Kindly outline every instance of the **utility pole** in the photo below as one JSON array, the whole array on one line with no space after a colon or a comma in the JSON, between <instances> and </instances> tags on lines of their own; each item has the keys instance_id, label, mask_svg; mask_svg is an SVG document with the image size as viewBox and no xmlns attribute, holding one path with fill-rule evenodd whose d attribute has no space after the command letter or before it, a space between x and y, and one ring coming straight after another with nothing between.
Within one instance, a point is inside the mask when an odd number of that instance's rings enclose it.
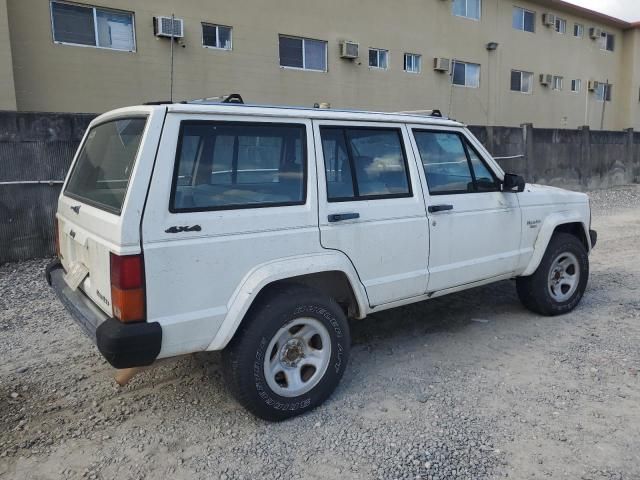
<instances>
[{"instance_id":1,"label":"utility pole","mask_svg":"<svg viewBox=\"0 0 640 480\"><path fill-rule=\"evenodd\" d=\"M603 91L603 97L602 101L603 101L601 117L600 130L604 129L605 110L607 99L607 97L609 93L609 82L607 78Z\"/></svg>"},{"instance_id":2,"label":"utility pole","mask_svg":"<svg viewBox=\"0 0 640 480\"><path fill-rule=\"evenodd\" d=\"M173 94L174 72L174 40L175 20L175 16L172 12L171 19L171 35L170 42L171 42L170 53L170 101L173 102Z\"/></svg>"}]
</instances>

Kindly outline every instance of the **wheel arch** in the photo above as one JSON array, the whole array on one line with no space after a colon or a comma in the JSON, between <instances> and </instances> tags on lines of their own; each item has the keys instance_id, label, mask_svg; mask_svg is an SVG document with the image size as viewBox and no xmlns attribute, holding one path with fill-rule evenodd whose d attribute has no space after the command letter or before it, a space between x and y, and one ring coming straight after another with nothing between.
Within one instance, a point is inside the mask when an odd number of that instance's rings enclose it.
<instances>
[{"instance_id":1,"label":"wheel arch","mask_svg":"<svg viewBox=\"0 0 640 480\"><path fill-rule=\"evenodd\" d=\"M365 290L351 262L340 251L314 255L298 256L261 265L248 273L234 293L228 305L227 313L217 333L207 350L222 350L233 337L252 306L261 298L285 284L299 284L311 287L335 299L343 308L348 317L362 318L366 317L368 301Z\"/></svg>"},{"instance_id":2,"label":"wheel arch","mask_svg":"<svg viewBox=\"0 0 640 480\"><path fill-rule=\"evenodd\" d=\"M520 276L527 276L533 274L540 264L551 239L556 232L561 232L570 234L576 236L583 244L588 253L591 249L588 227L578 212L559 212L548 216L543 223L541 227L534 245L534 250L531 258L526 268Z\"/></svg>"}]
</instances>

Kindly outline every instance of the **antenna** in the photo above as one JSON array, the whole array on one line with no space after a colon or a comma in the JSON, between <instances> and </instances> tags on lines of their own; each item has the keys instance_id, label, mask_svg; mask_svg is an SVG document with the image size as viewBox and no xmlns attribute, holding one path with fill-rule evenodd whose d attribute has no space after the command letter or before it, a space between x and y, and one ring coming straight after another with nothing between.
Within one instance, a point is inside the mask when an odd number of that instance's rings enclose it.
<instances>
[{"instance_id":1,"label":"antenna","mask_svg":"<svg viewBox=\"0 0 640 480\"><path fill-rule=\"evenodd\" d=\"M173 12L171 15L171 36L170 40L171 44L170 53L170 100L173 104L173 94L174 72L174 38L175 20L175 16Z\"/></svg>"}]
</instances>

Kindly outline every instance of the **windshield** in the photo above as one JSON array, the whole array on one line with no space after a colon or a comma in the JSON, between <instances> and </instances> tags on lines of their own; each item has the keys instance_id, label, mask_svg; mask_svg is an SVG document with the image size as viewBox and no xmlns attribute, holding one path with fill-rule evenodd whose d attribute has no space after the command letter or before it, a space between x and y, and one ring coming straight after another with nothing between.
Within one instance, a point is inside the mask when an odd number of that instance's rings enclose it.
<instances>
[{"instance_id":1,"label":"windshield","mask_svg":"<svg viewBox=\"0 0 640 480\"><path fill-rule=\"evenodd\" d=\"M146 118L122 118L97 125L90 130L79 154L65 190L65 195L79 200L83 202L119 215L121 211L131 175L146 122Z\"/></svg>"}]
</instances>

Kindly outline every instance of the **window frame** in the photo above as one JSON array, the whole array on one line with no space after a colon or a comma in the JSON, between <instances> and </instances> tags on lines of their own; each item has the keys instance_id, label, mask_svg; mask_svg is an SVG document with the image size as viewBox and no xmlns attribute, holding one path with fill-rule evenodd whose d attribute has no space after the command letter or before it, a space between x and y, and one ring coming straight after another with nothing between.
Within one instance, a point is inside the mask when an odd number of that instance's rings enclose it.
<instances>
[{"instance_id":1,"label":"window frame","mask_svg":"<svg viewBox=\"0 0 640 480\"><path fill-rule=\"evenodd\" d=\"M612 102L612 90L613 84L603 82L599 82L598 88L595 93L596 93L596 102ZM600 94L599 91L602 85L602 98L599 98Z\"/></svg>"},{"instance_id":2,"label":"window frame","mask_svg":"<svg viewBox=\"0 0 640 480\"><path fill-rule=\"evenodd\" d=\"M571 86L570 88L572 93L580 93L582 89L582 83L581 79L572 79L571 82Z\"/></svg>"},{"instance_id":3,"label":"window frame","mask_svg":"<svg viewBox=\"0 0 640 480\"><path fill-rule=\"evenodd\" d=\"M562 18L556 16L554 24L554 31L559 34L563 34L562 35L566 34L567 24L568 23L566 19ZM564 29L558 29L559 25L564 25Z\"/></svg>"},{"instance_id":4,"label":"window frame","mask_svg":"<svg viewBox=\"0 0 640 480\"><path fill-rule=\"evenodd\" d=\"M464 18L475 21L481 21L482 17L482 0L470 0L479 2L478 3L478 17L469 16L468 13L469 9L468 6L469 0L463 0L465 3L465 9L466 15L460 15L455 13L455 0L452 3L452 15L460 18Z\"/></svg>"},{"instance_id":5,"label":"window frame","mask_svg":"<svg viewBox=\"0 0 640 480\"><path fill-rule=\"evenodd\" d=\"M407 73L414 74L418 74L422 73L422 56L421 54L411 53L404 53L404 71ZM408 70L407 67L407 57L413 57L414 66L415 64L416 58L418 62L418 66L417 70Z\"/></svg>"},{"instance_id":6,"label":"window frame","mask_svg":"<svg viewBox=\"0 0 640 480\"><path fill-rule=\"evenodd\" d=\"M212 23L206 22L201 22L201 34L202 44L203 48L226 51L233 51L233 26ZM221 27L230 29L230 47L228 48L216 46L206 45L204 42L204 26L212 27L216 27L216 43L220 45L219 28Z\"/></svg>"},{"instance_id":7,"label":"window frame","mask_svg":"<svg viewBox=\"0 0 640 480\"><path fill-rule=\"evenodd\" d=\"M371 66L368 60L369 66L368 64L369 69L384 70L388 70L390 65L389 58L389 50L387 49L373 47L369 47L368 50L369 56L371 51L376 51L377 53L377 60L378 66ZM386 58L386 65L385 67L381 67L379 66L380 62L380 53L384 51Z\"/></svg>"},{"instance_id":8,"label":"window frame","mask_svg":"<svg viewBox=\"0 0 640 480\"><path fill-rule=\"evenodd\" d=\"M612 33L603 30L600 37L598 40L599 44L600 42L599 48L601 51L610 52L614 52L615 50L616 35ZM608 48L608 40L610 36L613 40L613 48L611 49Z\"/></svg>"},{"instance_id":9,"label":"window frame","mask_svg":"<svg viewBox=\"0 0 640 480\"><path fill-rule=\"evenodd\" d=\"M284 69L322 73L328 73L328 41L319 39L285 34L278 34L278 50L280 47L280 38L286 38L300 40L302 41L302 67L287 66L280 64L282 60L279 53L279 67ZM325 69L323 70L305 67L306 62L305 43L308 40L324 43L324 57Z\"/></svg>"},{"instance_id":10,"label":"window frame","mask_svg":"<svg viewBox=\"0 0 640 480\"><path fill-rule=\"evenodd\" d=\"M468 137L463 132L458 130L437 129L414 127L410 128L417 154L416 156L420 166L423 170L425 180L429 196L455 195L464 194L477 194L503 192L500 187L501 181L493 168L489 165L484 157L472 143ZM453 134L459 137L461 141L467 161L467 165L469 169L475 189L477 189L477 180L469 152L469 146L493 178L497 186L497 190L477 191L470 192L466 190L455 190L440 192L432 192L429 183L427 173L424 168L424 163L418 147L418 143L414 133L428 133Z\"/></svg>"},{"instance_id":11,"label":"window frame","mask_svg":"<svg viewBox=\"0 0 640 480\"><path fill-rule=\"evenodd\" d=\"M518 6L513 4L513 9L517 9L522 11L522 29L513 26L513 10L512 13L512 28L519 31L536 34L536 19L537 15L535 11L529 10L523 7ZM533 30L527 30L525 27L525 13L529 13L533 15L533 23L532 21Z\"/></svg>"},{"instance_id":12,"label":"window frame","mask_svg":"<svg viewBox=\"0 0 640 480\"><path fill-rule=\"evenodd\" d=\"M553 75L552 77L552 81L551 90L556 91L562 91L564 86L564 77L559 75ZM559 88L558 89L557 83L559 84Z\"/></svg>"},{"instance_id":13,"label":"window frame","mask_svg":"<svg viewBox=\"0 0 640 480\"><path fill-rule=\"evenodd\" d=\"M390 126L335 124L318 124L318 129L322 151L322 158L325 181L325 194L327 203L341 203L357 201L380 200L389 199L410 198L414 197L412 181L403 131L402 126ZM347 130L357 131L358 130L370 130L391 131L397 133L401 148L404 163L408 192L404 193L397 193L373 195L360 195L356 170L353 161L354 156L350 142L347 134ZM342 131L344 137L348 157L351 176L353 196L347 197L339 197L331 198L329 195L329 189L328 180L326 172L326 162L322 134L323 130L333 130Z\"/></svg>"},{"instance_id":14,"label":"window frame","mask_svg":"<svg viewBox=\"0 0 640 480\"><path fill-rule=\"evenodd\" d=\"M584 25L576 22L574 23L573 36L575 38L584 38ZM576 35L576 30L579 30L580 34L578 35Z\"/></svg>"},{"instance_id":15,"label":"window frame","mask_svg":"<svg viewBox=\"0 0 640 480\"><path fill-rule=\"evenodd\" d=\"M204 120L181 120L178 131L178 140L174 157L174 161L173 172L171 178L171 188L168 209L171 214L181 214L188 213L267 208L306 205L308 198L309 158L308 153L308 137L307 126L305 123L287 122L281 122L229 120ZM265 126L288 127L302 127L302 164L303 168L302 191L302 197L301 201L278 202L258 204L233 204L220 206L181 208L175 208L175 199L177 191L179 171L180 163L179 163L184 135L184 128L191 125L202 125L206 126L219 125L239 125L249 127Z\"/></svg>"},{"instance_id":16,"label":"window frame","mask_svg":"<svg viewBox=\"0 0 640 480\"><path fill-rule=\"evenodd\" d=\"M457 87L480 89L481 77L481 64L477 64L472 62L466 62L459 60L451 60L451 84ZM467 73L467 66L469 65L478 66L478 81L477 85L468 85L466 81L468 76ZM454 82L455 74L455 64L463 64L465 67L465 84L459 84Z\"/></svg>"},{"instance_id":17,"label":"window frame","mask_svg":"<svg viewBox=\"0 0 640 480\"><path fill-rule=\"evenodd\" d=\"M94 48L127 53L137 53L137 40L135 16L135 12L107 7L103 7L87 4L83 4L62 0L49 0L50 13L50 17L52 40L54 44L73 46L79 47ZM53 6L54 3L60 4L64 4L91 9L93 18L94 28L94 35L95 45L90 45L56 40ZM130 15L131 20L133 44L133 48L129 50L107 47L98 45L98 37L97 14L98 10Z\"/></svg>"},{"instance_id":18,"label":"window frame","mask_svg":"<svg viewBox=\"0 0 640 480\"><path fill-rule=\"evenodd\" d=\"M516 93L520 93L528 95L532 95L533 93L534 74L535 73L516 69L511 69L511 74L516 73L520 73L520 86L521 86L520 90L514 90L510 87L510 91ZM522 90L523 80L523 74L527 74L531 76L530 81L530 88L527 92Z\"/></svg>"}]
</instances>

